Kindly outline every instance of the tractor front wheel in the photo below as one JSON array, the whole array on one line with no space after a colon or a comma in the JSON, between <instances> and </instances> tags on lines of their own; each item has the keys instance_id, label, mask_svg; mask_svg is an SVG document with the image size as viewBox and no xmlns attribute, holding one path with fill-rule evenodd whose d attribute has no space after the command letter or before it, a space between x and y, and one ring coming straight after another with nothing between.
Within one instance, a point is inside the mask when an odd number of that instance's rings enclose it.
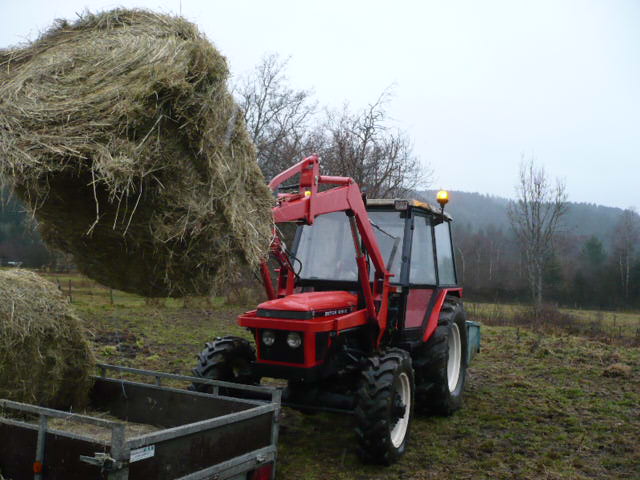
<instances>
[{"instance_id":1,"label":"tractor front wheel","mask_svg":"<svg viewBox=\"0 0 640 480\"><path fill-rule=\"evenodd\" d=\"M243 338L235 336L227 336L225 337L217 337L214 341L205 343L205 348L198 356L198 363L192 371L194 376L212 380L218 380L249 385L257 385L260 379L252 374L252 366L256 358L255 351L250 342ZM212 386L195 382L188 388L193 391L212 393ZM220 393L225 394L230 393L221 387Z\"/></svg>"},{"instance_id":2,"label":"tractor front wheel","mask_svg":"<svg viewBox=\"0 0 640 480\"><path fill-rule=\"evenodd\" d=\"M406 351L399 349L389 349L382 353L368 358L366 368L362 371L357 396L357 403L355 414L357 423L356 434L359 443L358 454L364 462L389 465L397 461L404 452L408 441L410 422L412 417L414 398L414 375L410 356Z\"/></svg>"}]
</instances>

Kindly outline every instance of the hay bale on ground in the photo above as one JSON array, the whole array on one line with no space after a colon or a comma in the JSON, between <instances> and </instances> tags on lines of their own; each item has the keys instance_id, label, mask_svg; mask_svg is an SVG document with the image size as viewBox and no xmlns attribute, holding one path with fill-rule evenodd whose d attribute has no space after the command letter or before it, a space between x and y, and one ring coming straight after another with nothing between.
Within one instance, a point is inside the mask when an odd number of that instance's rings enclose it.
<instances>
[{"instance_id":1,"label":"hay bale on ground","mask_svg":"<svg viewBox=\"0 0 640 480\"><path fill-rule=\"evenodd\" d=\"M192 24L180 18L145 11L119 9L98 14L87 14L74 23L58 22L36 41L22 48L0 51L0 174L34 213L44 240L52 247L71 254L82 273L112 288L153 297L208 293L213 282L225 277L242 265L257 266L267 253L272 231L272 197L257 164L255 150L245 128L243 118L227 88L228 69L225 59Z\"/></svg>"},{"instance_id":2,"label":"hay bale on ground","mask_svg":"<svg viewBox=\"0 0 640 480\"><path fill-rule=\"evenodd\" d=\"M87 402L91 384L89 376L93 370L95 361L85 336L83 327L79 319L73 314L67 301L55 286L35 273L23 270L2 270L0 274L0 397L62 409L83 407Z\"/></svg>"}]
</instances>

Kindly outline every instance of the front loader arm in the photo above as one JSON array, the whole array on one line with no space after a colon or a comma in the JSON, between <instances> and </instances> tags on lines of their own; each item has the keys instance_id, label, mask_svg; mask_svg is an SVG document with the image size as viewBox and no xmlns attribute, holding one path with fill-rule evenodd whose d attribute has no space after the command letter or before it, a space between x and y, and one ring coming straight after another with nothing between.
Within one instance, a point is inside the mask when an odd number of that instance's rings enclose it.
<instances>
[{"instance_id":1,"label":"front loader arm","mask_svg":"<svg viewBox=\"0 0 640 480\"><path fill-rule=\"evenodd\" d=\"M376 324L378 328L377 346L381 342L387 326L388 306L391 273L387 269L376 237L370 222L359 186L349 177L321 176L318 155L312 155L278 175L268 185L274 192L286 181L300 174L298 193L278 193L277 204L272 210L275 223L286 222L303 222L309 225L313 224L316 216L334 212L343 211L348 214L357 255L356 259L359 277L369 321ZM279 278L277 296L283 296L293 293L294 272L288 259L281 259L276 255L281 266ZM273 289L265 262L262 267L262 275L269 298L275 298L276 294ZM360 246L363 245L373 264L374 274L373 289L371 282L365 253ZM283 253L281 238L276 236L272 248L272 253ZM318 191L319 184L329 184L335 187L322 191ZM380 307L376 309L376 301Z\"/></svg>"}]
</instances>

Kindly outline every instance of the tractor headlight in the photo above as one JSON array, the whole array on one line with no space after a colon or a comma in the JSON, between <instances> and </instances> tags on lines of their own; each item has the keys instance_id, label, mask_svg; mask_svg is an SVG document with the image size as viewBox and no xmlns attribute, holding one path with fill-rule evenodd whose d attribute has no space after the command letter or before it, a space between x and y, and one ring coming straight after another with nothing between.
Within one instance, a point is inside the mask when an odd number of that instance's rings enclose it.
<instances>
[{"instance_id":1,"label":"tractor headlight","mask_svg":"<svg viewBox=\"0 0 640 480\"><path fill-rule=\"evenodd\" d=\"M263 344L267 346L271 346L275 343L276 337L274 332L270 330L264 330L262 334L262 340Z\"/></svg>"},{"instance_id":2,"label":"tractor headlight","mask_svg":"<svg viewBox=\"0 0 640 480\"><path fill-rule=\"evenodd\" d=\"M290 332L287 337L287 343L289 347L295 349L300 347L302 343L302 340L300 334L296 332Z\"/></svg>"}]
</instances>

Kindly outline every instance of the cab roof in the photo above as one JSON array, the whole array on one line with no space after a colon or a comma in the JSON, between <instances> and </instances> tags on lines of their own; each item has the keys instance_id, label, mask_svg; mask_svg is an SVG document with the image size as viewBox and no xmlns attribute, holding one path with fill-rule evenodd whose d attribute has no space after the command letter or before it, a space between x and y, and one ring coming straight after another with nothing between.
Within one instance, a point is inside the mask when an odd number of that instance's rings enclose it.
<instances>
[{"instance_id":1,"label":"cab roof","mask_svg":"<svg viewBox=\"0 0 640 480\"><path fill-rule=\"evenodd\" d=\"M414 199L397 198L389 199L368 199L366 201L367 206L376 207L384 207L393 208L397 210L404 210L410 207L416 208L438 216L443 216L447 221L451 221L452 217L446 212L442 212L439 206L434 206L426 202Z\"/></svg>"}]
</instances>

